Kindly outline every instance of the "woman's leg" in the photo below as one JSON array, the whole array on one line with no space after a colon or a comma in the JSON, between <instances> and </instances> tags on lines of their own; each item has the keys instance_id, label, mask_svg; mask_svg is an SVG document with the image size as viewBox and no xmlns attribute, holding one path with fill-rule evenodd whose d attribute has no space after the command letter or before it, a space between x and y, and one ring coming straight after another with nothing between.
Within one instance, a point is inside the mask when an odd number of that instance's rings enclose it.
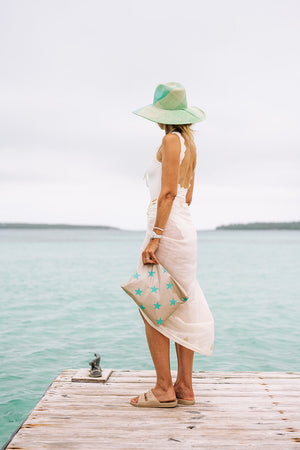
<instances>
[{"instance_id":1,"label":"woman's leg","mask_svg":"<svg viewBox=\"0 0 300 450\"><path fill-rule=\"evenodd\" d=\"M156 372L157 377L156 384L152 391L159 401L174 401L176 397L175 391L173 385L170 368L170 343L168 338L163 335L149 324L142 315L145 325L145 330L149 348ZM137 401L138 397L134 397L131 401Z\"/></svg>"},{"instance_id":2,"label":"woman's leg","mask_svg":"<svg viewBox=\"0 0 300 450\"><path fill-rule=\"evenodd\" d=\"M193 365L194 351L191 350L175 342L178 364L178 368L177 377L174 386L177 398L180 398L188 400L194 400L194 394L192 384L192 375Z\"/></svg>"}]
</instances>

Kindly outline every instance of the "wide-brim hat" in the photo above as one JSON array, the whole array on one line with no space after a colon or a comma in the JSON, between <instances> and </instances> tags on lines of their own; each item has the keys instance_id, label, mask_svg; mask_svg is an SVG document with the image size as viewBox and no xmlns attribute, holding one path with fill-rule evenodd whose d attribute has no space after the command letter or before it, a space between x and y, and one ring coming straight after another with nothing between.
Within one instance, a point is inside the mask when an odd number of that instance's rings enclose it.
<instances>
[{"instance_id":1,"label":"wide-brim hat","mask_svg":"<svg viewBox=\"0 0 300 450\"><path fill-rule=\"evenodd\" d=\"M175 82L168 82L168 83L157 85L154 95L153 103L133 111L133 113L152 121L163 124L190 124L199 122L205 119L206 115L204 111L197 107L193 106L187 107L186 91L182 84Z\"/></svg>"}]
</instances>

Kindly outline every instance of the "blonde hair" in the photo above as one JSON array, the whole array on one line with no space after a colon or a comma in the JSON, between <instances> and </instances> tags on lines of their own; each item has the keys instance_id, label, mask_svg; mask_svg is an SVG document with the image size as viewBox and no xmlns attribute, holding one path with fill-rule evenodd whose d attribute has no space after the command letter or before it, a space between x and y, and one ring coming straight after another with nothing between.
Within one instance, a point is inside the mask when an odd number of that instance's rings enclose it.
<instances>
[{"instance_id":1,"label":"blonde hair","mask_svg":"<svg viewBox=\"0 0 300 450\"><path fill-rule=\"evenodd\" d=\"M160 128L165 130L166 133L168 133L172 130L173 131L177 131L181 133L188 147L190 147L195 144L194 139L194 130L191 128L192 124L178 124L174 125L170 124L161 124L159 123Z\"/></svg>"}]
</instances>

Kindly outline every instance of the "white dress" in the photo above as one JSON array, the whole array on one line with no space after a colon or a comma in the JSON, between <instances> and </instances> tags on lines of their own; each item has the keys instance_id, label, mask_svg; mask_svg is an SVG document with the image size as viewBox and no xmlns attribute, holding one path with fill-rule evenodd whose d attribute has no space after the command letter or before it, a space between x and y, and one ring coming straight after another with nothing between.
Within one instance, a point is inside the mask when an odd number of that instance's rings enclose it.
<instances>
[{"instance_id":1,"label":"white dress","mask_svg":"<svg viewBox=\"0 0 300 450\"><path fill-rule=\"evenodd\" d=\"M151 326L170 339L194 351L208 356L212 353L214 338L214 320L202 290L196 278L197 256L197 232L191 217L190 206L184 201L188 189L178 185L177 195L175 199L157 250L155 254L158 260L165 268L186 290L188 294L188 301L180 305L174 313L159 326L155 326L147 316L140 310L144 317ZM141 248L142 252L148 243L156 219L157 201L161 188L161 164L156 158L156 152L144 176L150 192L150 201L147 211L147 229L145 238ZM181 144L180 164L184 157L186 147L182 135L178 132L174 132L180 138ZM140 252L139 259L143 258Z\"/></svg>"}]
</instances>

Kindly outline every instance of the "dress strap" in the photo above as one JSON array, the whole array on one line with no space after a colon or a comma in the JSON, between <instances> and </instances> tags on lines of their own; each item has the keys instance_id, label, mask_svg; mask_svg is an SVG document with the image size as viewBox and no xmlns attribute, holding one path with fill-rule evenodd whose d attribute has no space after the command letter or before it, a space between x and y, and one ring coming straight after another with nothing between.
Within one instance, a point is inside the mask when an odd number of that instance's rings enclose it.
<instances>
[{"instance_id":1,"label":"dress strap","mask_svg":"<svg viewBox=\"0 0 300 450\"><path fill-rule=\"evenodd\" d=\"M185 144L184 139L180 132L174 131L168 134L177 134L180 139L181 145L180 161L180 165L184 157L186 148Z\"/></svg>"}]
</instances>

